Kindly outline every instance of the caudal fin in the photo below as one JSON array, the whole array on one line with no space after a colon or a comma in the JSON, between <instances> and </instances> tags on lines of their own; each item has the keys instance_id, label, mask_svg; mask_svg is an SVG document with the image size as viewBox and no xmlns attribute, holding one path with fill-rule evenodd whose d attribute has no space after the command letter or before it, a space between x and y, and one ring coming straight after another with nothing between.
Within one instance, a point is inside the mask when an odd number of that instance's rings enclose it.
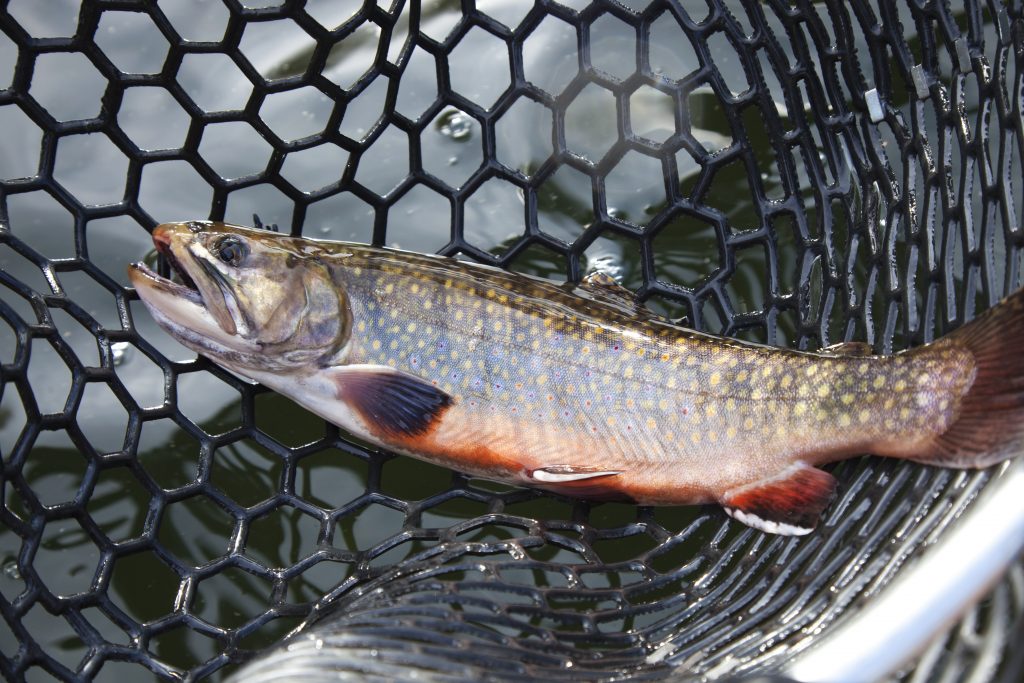
<instances>
[{"instance_id":1,"label":"caudal fin","mask_svg":"<svg viewBox=\"0 0 1024 683\"><path fill-rule=\"evenodd\" d=\"M989 466L1024 453L1024 290L1020 290L974 320L936 343L952 343L968 350L976 361L976 376L960 406L958 416L945 432L937 437L930 455L917 460L930 464L961 468L980 468Z\"/></svg>"}]
</instances>

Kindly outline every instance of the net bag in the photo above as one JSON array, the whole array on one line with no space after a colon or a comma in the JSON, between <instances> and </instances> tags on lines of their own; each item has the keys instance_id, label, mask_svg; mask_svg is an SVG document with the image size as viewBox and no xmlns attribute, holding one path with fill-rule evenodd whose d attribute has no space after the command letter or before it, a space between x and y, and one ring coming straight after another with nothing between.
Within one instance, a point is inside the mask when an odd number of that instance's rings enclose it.
<instances>
[{"instance_id":1,"label":"net bag","mask_svg":"<svg viewBox=\"0 0 1024 683\"><path fill-rule=\"evenodd\" d=\"M196 219L271 224L284 233L443 253L568 282L600 269L637 293L649 308L698 330L809 351L843 340L867 341L881 354L925 343L963 324L1022 284L1022 9L1016 1L810 0L365 2L238 0L8 2L0 6L0 671L7 680L255 680L321 676L357 680L624 680L741 678L763 673L809 680L793 663L868 613L893 585L1021 478L1022 461L974 473L862 458L831 467L841 491L814 534L800 538L771 537L730 521L716 507L654 508L584 502L477 480L366 446L280 397L198 358L162 333L127 285L126 264L154 256L149 232L161 221ZM918 656L901 640L864 654L898 663L886 675L907 680L1019 680L1024 595L1017 507L999 538L1019 558L1007 574L993 564L960 587L968 602L1001 576L984 599ZM930 634L943 625L926 617L919 625Z\"/></svg>"}]
</instances>

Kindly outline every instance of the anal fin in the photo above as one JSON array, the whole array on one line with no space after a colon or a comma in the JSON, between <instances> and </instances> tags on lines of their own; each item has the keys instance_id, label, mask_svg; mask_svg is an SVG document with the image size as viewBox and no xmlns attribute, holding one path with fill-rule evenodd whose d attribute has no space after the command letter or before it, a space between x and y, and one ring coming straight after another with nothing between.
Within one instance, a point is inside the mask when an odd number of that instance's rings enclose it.
<instances>
[{"instance_id":1,"label":"anal fin","mask_svg":"<svg viewBox=\"0 0 1024 683\"><path fill-rule=\"evenodd\" d=\"M835 478L828 473L798 461L776 476L729 490L721 499L721 503L728 515L750 526L766 532L782 535L805 535L813 530L822 512L831 500L836 484Z\"/></svg>"},{"instance_id":2,"label":"anal fin","mask_svg":"<svg viewBox=\"0 0 1024 683\"><path fill-rule=\"evenodd\" d=\"M452 403L452 399L447 393L430 383L418 377L386 366L368 365L352 365L332 368L328 371L337 388L337 397L351 407L371 429L384 436L399 437L410 437L422 434L435 422Z\"/></svg>"}]
</instances>

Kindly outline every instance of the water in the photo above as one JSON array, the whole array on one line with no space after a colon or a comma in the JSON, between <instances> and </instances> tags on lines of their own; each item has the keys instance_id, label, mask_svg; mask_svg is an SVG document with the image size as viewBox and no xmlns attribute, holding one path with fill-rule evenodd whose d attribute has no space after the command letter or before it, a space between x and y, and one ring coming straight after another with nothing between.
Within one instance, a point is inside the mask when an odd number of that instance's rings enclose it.
<instances>
[{"instance_id":1,"label":"water","mask_svg":"<svg viewBox=\"0 0 1024 683\"><path fill-rule=\"evenodd\" d=\"M405 458L364 460L327 448L295 463L295 492L311 509L280 508L251 525L245 554L268 567L290 566L324 547L367 550L411 524L398 503L438 498L453 484L451 471ZM389 208L374 208L351 192L328 194L348 171L369 188L388 193L404 179L409 157L409 136L395 128L354 165L348 152L330 142L285 153L281 173L294 190L313 200L306 214L307 235L369 242L378 211L386 211L389 245L420 251L442 250L451 238L451 205L441 194L418 184ZM87 512L114 543L144 538L152 484L171 492L191 485L204 469L196 440L173 419L146 420L134 458L140 468L104 467L98 474ZM537 213L543 233L569 246L595 224L613 219L642 232L667 203L662 166L651 156L633 152L607 180L608 206L592 206L590 177L565 165L538 192ZM724 253L716 226L682 215L665 226L654 241L653 269L658 280L695 291L715 276ZM81 200L98 205L117 203L123 194L127 158L101 134L62 138L58 148L57 179ZM421 128L422 167L452 189L466 187L483 162L481 122L450 106ZM183 562L198 566L227 554L235 533L233 518L205 497L195 495L166 507L159 539ZM524 200L520 187L496 177L465 194L466 236L477 249L500 256L522 236ZM181 160L156 160L143 166L139 202L156 222L207 217L213 202L211 190L196 170ZM240 507L254 506L276 495L286 462L247 439L216 449L208 475L214 485ZM494 126L496 158L508 170L530 178L551 156L552 111L534 101L520 99ZM175 149L186 139L188 115L162 88L136 87L127 91L118 119L126 134L143 150ZM47 258L67 258L77 249L72 215L46 192L34 191L7 198L12 231ZM180 580L153 556L116 562L110 598L140 621L156 619L172 612ZM88 463L66 430L43 433L33 445L25 472L47 505L73 500ZM113 282L126 285L125 265L153 257L151 240L134 217L119 215L88 220L83 233L92 262ZM557 95L578 71L575 34L569 25L548 17L523 45L524 73L534 86ZM0 268L46 296L59 284L105 330L120 331L112 292L90 277L48 273L8 248L0 248ZM176 386L183 415L212 435L227 433L241 425L241 393L229 382L205 371L180 375ZM609 91L591 84L568 105L566 138L571 150L588 163L600 163L617 139L615 100ZM200 156L226 177L245 179L270 164L271 148L247 122L208 125L199 146ZM252 85L230 60L192 53L179 74L183 89L206 111L232 111L244 107ZM65 64L43 60L32 95L50 101L61 118L96 115L102 90L87 60L73 58ZM243 572L197 586L195 606L215 626L236 626L265 607L270 584ZM267 97L259 115L284 141L303 140L325 129L331 104L318 90L305 88ZM36 556L36 570L71 590L82 589L97 548L87 534L74 525L54 529L49 551ZM255 405L257 428L291 447L316 442L324 436L324 423L277 395L260 393ZM130 425L121 399L100 382L79 410L80 427L100 453L118 453ZM110 343L112 368L139 407L163 405L167 378L156 362L127 341ZM741 163L719 166L703 202L721 212L731 231L756 229L761 222ZM629 288L642 284L644 264L638 240L608 229L588 243L582 270L606 272ZM0 168L7 178L32 176L38 168L40 130L13 105L1 106ZM736 312L758 311L765 306L769 266L764 249L757 245L735 251L737 270L722 286ZM295 202L278 188L256 183L227 193L226 219L248 225L254 212L265 222L291 226ZM44 412L60 412L72 391L68 367L50 341L33 339L30 380ZM488 48L487 59L456 72L453 83L484 109L492 106L510 77L503 43L496 56L479 28L469 42ZM687 95L691 138L708 154L732 147L736 137L711 89L699 88ZM629 98L632 131L657 146L677 133L671 96L646 86ZM408 62L396 108L413 121L424 115L436 95L435 60L421 50ZM111 16L112 58L143 74L161 62L168 46L159 39L131 51L124 44L153 31L123 33L124 22L147 22L145 15ZM359 31L329 60L328 77L345 88L359 81L373 57L380 31ZM661 74L679 79L699 67L694 51L661 22L651 34L652 66ZM197 2L170 12L175 28L190 40L218 40L227 20L220 3ZM288 584L289 600L309 603L354 573L351 561L321 561ZM295 41L262 39L245 45L274 47L256 66L269 78L285 78L308 62L309 38L289 32ZM341 130L356 140L368 134L382 115L387 84L368 87L348 105ZM635 35L608 21L596 29L595 42L612 77L625 77L635 66L614 57L635 54ZM182 667L216 653L216 642L174 629L152 646L167 661ZM25 409L16 391L6 389L0 399L0 453L7 457L26 424ZM193 363L196 356L166 336L136 301L131 308L137 330L173 362ZM539 245L523 252L511 267L537 275L564 280L569 266L558 253ZM64 341L85 366L101 367L93 336L76 318L55 319ZM485 512L477 502L428 506L418 524L440 530ZM423 31L443 38L457 21L457 2L424 3ZM538 497L508 506L526 517L571 520L570 504ZM0 585L8 599L20 589L16 539L6 533ZM47 648L77 653L81 647L40 615L32 634ZM675 160L679 192L687 197L703 174L693 154L681 149ZM696 316L716 332L714 305L693 311L673 300L656 297L648 305L673 317ZM631 506L598 506L589 521L598 528L616 528L637 520ZM633 534L603 550L607 560L629 559L650 549L650 537ZM72 30L33 5L19 3L18 14L56 36ZM376 565L395 563L436 541L428 537L375 556ZM719 62L730 89L745 89L744 73L720 44ZM668 529L682 529L700 510L681 508L657 511L657 520ZM513 542L519 530L481 531L478 540L506 541L513 555L528 553ZM380 489L391 505L364 500L371 471L381 473ZM28 322L37 318L29 303L4 291L4 301ZM767 196L778 196L781 180L768 164L762 176ZM517 24L516 2L492 3L500 20ZM17 342L9 335L0 338L0 362L12 362ZM314 10L330 29L348 17L328 7ZM547 548L539 559L581 562L572 552ZM758 152L771 154L763 126L749 135ZM9 52L0 50L0 78L13 69ZM775 344L794 344L783 323ZM336 525L328 521L330 513L351 507ZM10 494L7 507L27 517ZM750 334L765 341L761 327Z\"/></svg>"}]
</instances>

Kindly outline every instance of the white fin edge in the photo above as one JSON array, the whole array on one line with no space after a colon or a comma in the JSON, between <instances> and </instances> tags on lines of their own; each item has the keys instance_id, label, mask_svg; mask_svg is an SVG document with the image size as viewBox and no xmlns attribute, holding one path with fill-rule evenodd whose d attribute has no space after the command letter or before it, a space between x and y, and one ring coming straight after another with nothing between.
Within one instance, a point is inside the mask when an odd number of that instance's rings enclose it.
<instances>
[{"instance_id":1,"label":"white fin edge","mask_svg":"<svg viewBox=\"0 0 1024 683\"><path fill-rule=\"evenodd\" d=\"M594 478L618 475L620 471L595 471L583 472L579 471L573 472L562 466L563 467L542 468L534 470L530 473L530 477L536 481L548 483L559 483L579 481ZM566 471L557 471L561 469Z\"/></svg>"},{"instance_id":2,"label":"white fin edge","mask_svg":"<svg viewBox=\"0 0 1024 683\"><path fill-rule=\"evenodd\" d=\"M807 528L764 519L752 514L736 508L724 507L723 508L727 515L753 528L769 533L786 536L801 536L806 535L812 532L814 528Z\"/></svg>"}]
</instances>

